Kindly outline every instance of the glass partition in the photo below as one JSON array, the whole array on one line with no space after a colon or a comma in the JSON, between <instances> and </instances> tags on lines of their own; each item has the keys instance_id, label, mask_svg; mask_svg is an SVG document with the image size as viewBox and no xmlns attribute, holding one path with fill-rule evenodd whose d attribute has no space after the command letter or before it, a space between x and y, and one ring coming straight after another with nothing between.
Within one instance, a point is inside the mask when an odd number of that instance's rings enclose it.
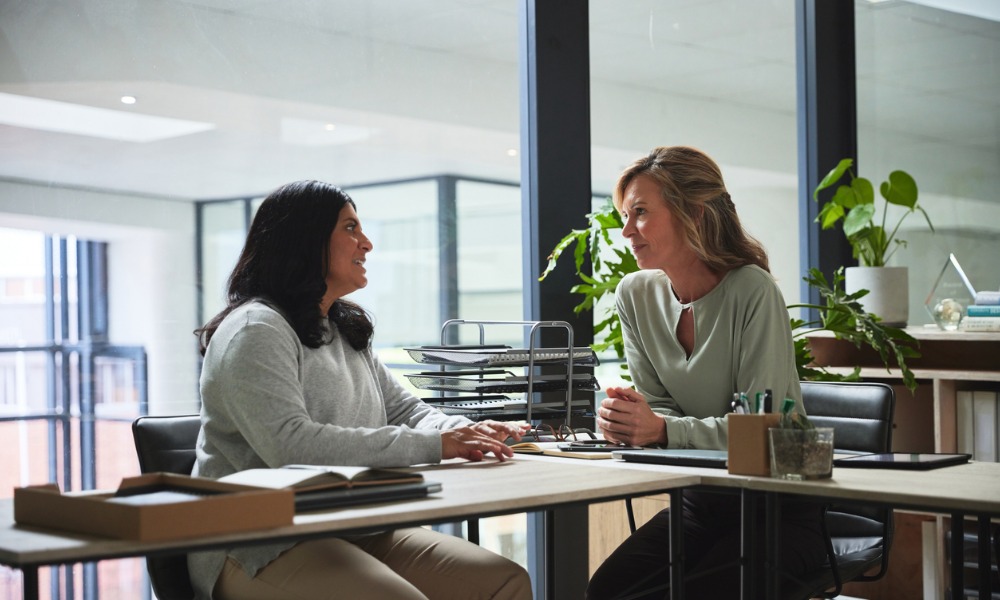
<instances>
[{"instance_id":1,"label":"glass partition","mask_svg":"<svg viewBox=\"0 0 1000 600\"><path fill-rule=\"evenodd\" d=\"M996 192L1000 184L1000 44L1000 7L986 3L949 3L915 1L880 4L857 1L856 25L857 29L859 175L869 178L876 186L894 170L906 170L918 183L920 205L924 207L935 229L932 233L922 215L911 215L904 220L896 237L908 243L894 254L889 264L909 267L910 325L931 324L934 320L924 305L942 265L953 252L976 290L1000 290L1000 278L994 258L1000 254L1000 204ZM889 224L895 224L903 213L890 209Z\"/></svg>"}]
</instances>

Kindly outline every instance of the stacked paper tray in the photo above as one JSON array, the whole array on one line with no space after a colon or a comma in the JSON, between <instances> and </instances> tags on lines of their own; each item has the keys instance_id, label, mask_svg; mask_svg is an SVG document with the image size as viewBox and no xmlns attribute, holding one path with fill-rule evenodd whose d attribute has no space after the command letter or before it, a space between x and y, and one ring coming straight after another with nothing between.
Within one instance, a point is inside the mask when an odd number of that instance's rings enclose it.
<instances>
[{"instance_id":1,"label":"stacked paper tray","mask_svg":"<svg viewBox=\"0 0 1000 600\"><path fill-rule=\"evenodd\" d=\"M515 376L508 372L487 371L470 373L439 371L405 375L417 389L455 392L485 393L489 394L520 393L528 392L528 376ZM532 378L532 391L565 391L567 387L567 379L565 375L539 375ZM597 391L600 385L592 374L573 374L573 389Z\"/></svg>"},{"instance_id":2,"label":"stacked paper tray","mask_svg":"<svg viewBox=\"0 0 1000 600\"><path fill-rule=\"evenodd\" d=\"M414 348L404 348L415 362L426 364L459 365L488 367L495 366L526 366L533 359L534 364L566 363L571 353L565 348L512 348L504 346L422 346ZM575 347L572 352L574 365L587 366L594 366L598 364L597 356L590 347Z\"/></svg>"},{"instance_id":3,"label":"stacked paper tray","mask_svg":"<svg viewBox=\"0 0 1000 600\"><path fill-rule=\"evenodd\" d=\"M446 397L424 398L425 402L439 409L446 414L465 416L473 420L489 419L502 420L524 419L527 415L527 402L523 399L512 399L506 396L491 396L477 397ZM566 412L565 402L543 402L532 404L532 418L555 418L564 417ZM586 415L592 414L592 403L587 400L572 400L571 409L572 414Z\"/></svg>"}]
</instances>

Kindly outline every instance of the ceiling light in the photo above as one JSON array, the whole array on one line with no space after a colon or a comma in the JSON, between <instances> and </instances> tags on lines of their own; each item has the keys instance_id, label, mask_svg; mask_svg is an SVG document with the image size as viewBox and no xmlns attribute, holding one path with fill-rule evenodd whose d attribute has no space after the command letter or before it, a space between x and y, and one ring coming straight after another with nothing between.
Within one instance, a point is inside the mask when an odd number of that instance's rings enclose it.
<instances>
[{"instance_id":1,"label":"ceiling light","mask_svg":"<svg viewBox=\"0 0 1000 600\"><path fill-rule=\"evenodd\" d=\"M134 105L137 100L135 96L125 95L120 98L120 100L123 104L130 105Z\"/></svg>"},{"instance_id":2,"label":"ceiling light","mask_svg":"<svg viewBox=\"0 0 1000 600\"><path fill-rule=\"evenodd\" d=\"M0 124L33 129L123 141L144 143L177 137L214 129L215 124L113 110L19 95L0 93Z\"/></svg>"},{"instance_id":3,"label":"ceiling light","mask_svg":"<svg viewBox=\"0 0 1000 600\"><path fill-rule=\"evenodd\" d=\"M508 156L513 157L517 156L518 152L516 149L511 148L506 151Z\"/></svg>"},{"instance_id":4,"label":"ceiling light","mask_svg":"<svg viewBox=\"0 0 1000 600\"><path fill-rule=\"evenodd\" d=\"M281 122L281 141L286 144L308 146L329 146L359 142L370 138L375 130L368 128L342 124L335 125L328 121L320 121L287 117L282 117Z\"/></svg>"}]
</instances>

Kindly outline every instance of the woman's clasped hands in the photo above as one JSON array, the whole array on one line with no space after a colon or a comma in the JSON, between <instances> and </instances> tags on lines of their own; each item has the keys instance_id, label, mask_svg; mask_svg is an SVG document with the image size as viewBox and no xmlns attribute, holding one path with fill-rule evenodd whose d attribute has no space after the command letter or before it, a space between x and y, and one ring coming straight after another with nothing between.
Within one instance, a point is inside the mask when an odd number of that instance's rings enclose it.
<instances>
[{"instance_id":1,"label":"woman's clasped hands","mask_svg":"<svg viewBox=\"0 0 1000 600\"><path fill-rule=\"evenodd\" d=\"M617 443L634 446L643 446L668 443L664 419L652 411L642 394L630 388L614 387L606 389L607 398L603 399L597 415L597 425L605 439Z\"/></svg>"},{"instance_id":2,"label":"woman's clasped hands","mask_svg":"<svg viewBox=\"0 0 1000 600\"><path fill-rule=\"evenodd\" d=\"M483 460L487 454L492 453L499 461L503 461L513 456L513 450L504 442L510 438L518 442L530 426L525 423L512 423L486 420L466 426L441 432L442 454L442 459L460 458L475 462Z\"/></svg>"}]
</instances>

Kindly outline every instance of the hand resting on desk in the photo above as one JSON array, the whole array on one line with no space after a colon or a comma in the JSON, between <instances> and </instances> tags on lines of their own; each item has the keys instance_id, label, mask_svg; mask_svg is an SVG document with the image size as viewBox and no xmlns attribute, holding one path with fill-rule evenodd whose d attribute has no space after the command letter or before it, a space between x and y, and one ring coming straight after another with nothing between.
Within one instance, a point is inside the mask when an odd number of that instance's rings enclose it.
<instances>
[{"instance_id":1,"label":"hand resting on desk","mask_svg":"<svg viewBox=\"0 0 1000 600\"><path fill-rule=\"evenodd\" d=\"M643 446L667 443L666 427L663 418L653 412L642 395L633 389L618 387L606 388L608 397L601 402L597 417L597 425L606 439L618 443L635 446Z\"/></svg>"},{"instance_id":2,"label":"hand resting on desk","mask_svg":"<svg viewBox=\"0 0 1000 600\"><path fill-rule=\"evenodd\" d=\"M492 453L500 462L513 455L513 450L503 442L509 438L519 441L529 426L525 423L518 424L487 420L462 427L441 432L442 452L442 459L461 458L475 462L483 460L487 453Z\"/></svg>"}]
</instances>

